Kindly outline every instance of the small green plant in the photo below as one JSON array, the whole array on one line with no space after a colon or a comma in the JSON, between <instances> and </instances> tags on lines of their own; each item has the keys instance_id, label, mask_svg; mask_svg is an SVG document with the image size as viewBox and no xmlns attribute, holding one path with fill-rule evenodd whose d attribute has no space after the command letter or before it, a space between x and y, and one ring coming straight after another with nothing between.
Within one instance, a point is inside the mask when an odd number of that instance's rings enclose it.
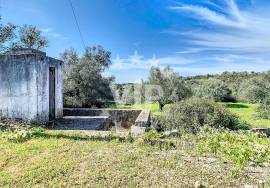
<instances>
[{"instance_id":1,"label":"small green plant","mask_svg":"<svg viewBox=\"0 0 270 188\"><path fill-rule=\"evenodd\" d=\"M0 139L10 142L19 143L26 141L34 136L39 134L43 131L42 129L34 128L32 129L22 129L10 130L2 131L0 134Z\"/></svg>"},{"instance_id":2,"label":"small green plant","mask_svg":"<svg viewBox=\"0 0 270 188\"><path fill-rule=\"evenodd\" d=\"M249 131L238 131L220 130L211 128L207 128L207 130L203 130L197 135L197 139L198 149L201 153L211 153L223 157L223 158L232 162L240 169L242 169L249 163L261 164L269 159L270 155L270 144L269 140L265 136L248 132Z\"/></svg>"},{"instance_id":3,"label":"small green plant","mask_svg":"<svg viewBox=\"0 0 270 188\"><path fill-rule=\"evenodd\" d=\"M159 139L163 138L163 134L158 132L155 130L151 130L147 132L144 134L144 139L147 140L155 139Z\"/></svg>"},{"instance_id":4,"label":"small green plant","mask_svg":"<svg viewBox=\"0 0 270 188\"><path fill-rule=\"evenodd\" d=\"M35 135L37 135L43 132L43 130L40 126L40 125L35 122L27 121L17 120L6 118L1 118L0 121L0 139L3 140L10 142L14 142L16 143L23 142L29 139Z\"/></svg>"}]
</instances>

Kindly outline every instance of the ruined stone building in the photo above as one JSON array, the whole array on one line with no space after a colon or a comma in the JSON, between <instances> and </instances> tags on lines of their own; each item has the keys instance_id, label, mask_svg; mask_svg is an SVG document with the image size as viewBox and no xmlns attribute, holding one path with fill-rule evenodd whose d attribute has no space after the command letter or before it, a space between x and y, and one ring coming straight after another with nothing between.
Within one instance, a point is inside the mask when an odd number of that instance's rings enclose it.
<instances>
[{"instance_id":1,"label":"ruined stone building","mask_svg":"<svg viewBox=\"0 0 270 188\"><path fill-rule=\"evenodd\" d=\"M51 120L62 117L63 111L63 62L47 56L46 53L40 51L29 49L17 49L6 53L0 56L0 117L18 118L25 120L34 120L43 123L47 123Z\"/></svg>"}]
</instances>

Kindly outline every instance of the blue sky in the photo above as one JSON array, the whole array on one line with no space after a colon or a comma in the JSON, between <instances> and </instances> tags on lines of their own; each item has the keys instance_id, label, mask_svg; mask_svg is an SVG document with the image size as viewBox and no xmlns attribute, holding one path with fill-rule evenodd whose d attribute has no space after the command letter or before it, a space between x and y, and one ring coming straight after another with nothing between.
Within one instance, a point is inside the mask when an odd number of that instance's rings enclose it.
<instances>
[{"instance_id":1,"label":"blue sky","mask_svg":"<svg viewBox=\"0 0 270 188\"><path fill-rule=\"evenodd\" d=\"M265 71L270 69L270 0L265 0L72 0L83 36L86 44L90 46L100 44L106 49L112 52L112 58L113 64L106 74L111 74L115 76L117 82L137 82L147 77L149 69L152 65L163 67L169 65L183 76L213 73L219 73L225 71ZM79 53L83 53L83 47L79 36L68 0L1 0L1 14L4 22L11 22L19 25L26 24L36 25L50 41L49 47L45 50L49 56L56 57L65 49L72 47L76 49Z\"/></svg>"}]
</instances>

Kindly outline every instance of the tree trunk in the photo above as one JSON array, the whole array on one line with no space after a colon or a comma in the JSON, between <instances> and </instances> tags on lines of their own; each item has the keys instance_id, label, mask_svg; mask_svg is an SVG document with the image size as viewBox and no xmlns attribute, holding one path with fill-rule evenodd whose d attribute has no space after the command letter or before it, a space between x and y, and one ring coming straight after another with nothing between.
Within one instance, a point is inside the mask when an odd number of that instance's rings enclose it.
<instances>
[{"instance_id":1,"label":"tree trunk","mask_svg":"<svg viewBox=\"0 0 270 188\"><path fill-rule=\"evenodd\" d=\"M159 102L159 107L162 112L164 105L165 104L160 103Z\"/></svg>"}]
</instances>

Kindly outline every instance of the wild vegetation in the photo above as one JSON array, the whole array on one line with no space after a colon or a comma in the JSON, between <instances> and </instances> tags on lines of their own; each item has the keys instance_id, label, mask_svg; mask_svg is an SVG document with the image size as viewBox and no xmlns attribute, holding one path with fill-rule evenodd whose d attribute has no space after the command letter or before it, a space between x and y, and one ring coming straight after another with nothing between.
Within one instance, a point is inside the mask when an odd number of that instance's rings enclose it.
<instances>
[{"instance_id":1,"label":"wild vegetation","mask_svg":"<svg viewBox=\"0 0 270 188\"><path fill-rule=\"evenodd\" d=\"M149 73L148 79L138 84L114 84L114 77L105 77L104 72L111 66L111 53L100 46L87 47L81 58L74 49L64 51L61 55L65 69L64 102L67 107L102 107L110 105L117 108L150 108L153 113L151 130L140 137L134 138L131 134L120 136L112 131L90 135L74 132L68 132L50 131L42 128L34 123L8 119L0 119L0 187L11 187L53 186L62 187L84 186L93 187L159 187L163 186L206 187L210 186L219 187L237 187L249 184L270 187L270 147L269 138L262 134L254 133L246 129L252 127L270 127L270 72L259 73L235 72L225 72L219 75L212 75L188 77L182 77L169 67L162 69L153 66ZM10 24L0 26L0 44L1 52L16 48L22 48L41 49L47 46L48 42L36 27L27 25L20 27ZM170 135L171 131L177 131L176 135ZM120 99L121 105L113 104Z\"/></svg>"},{"instance_id":2,"label":"wild vegetation","mask_svg":"<svg viewBox=\"0 0 270 188\"><path fill-rule=\"evenodd\" d=\"M182 132L189 133L195 133L201 128L199 127L208 126L216 128L225 128L229 129L234 130L244 127L239 121L236 115L233 114L222 105L218 104L213 101L207 99L201 98L190 98L190 99L177 103L173 105L165 111L161 116L161 127L164 127L165 130L171 130L176 129Z\"/></svg>"},{"instance_id":3,"label":"wild vegetation","mask_svg":"<svg viewBox=\"0 0 270 188\"><path fill-rule=\"evenodd\" d=\"M196 136L191 134L184 134L180 137L173 137L167 138L161 133L150 131L141 138L135 138L118 136L113 133L103 134L97 133L93 136L85 135L81 133L72 133L57 131L40 130L26 139L18 142L13 139L7 139L0 132L0 178L0 187L30 187L34 186L57 187L90 186L135 187L158 187L166 185L174 187L178 185L186 187L202 186L227 187L237 187L246 185L269 186L269 154L270 148L269 140L262 135L258 135L247 132L235 132L213 129L205 127Z\"/></svg>"}]
</instances>

